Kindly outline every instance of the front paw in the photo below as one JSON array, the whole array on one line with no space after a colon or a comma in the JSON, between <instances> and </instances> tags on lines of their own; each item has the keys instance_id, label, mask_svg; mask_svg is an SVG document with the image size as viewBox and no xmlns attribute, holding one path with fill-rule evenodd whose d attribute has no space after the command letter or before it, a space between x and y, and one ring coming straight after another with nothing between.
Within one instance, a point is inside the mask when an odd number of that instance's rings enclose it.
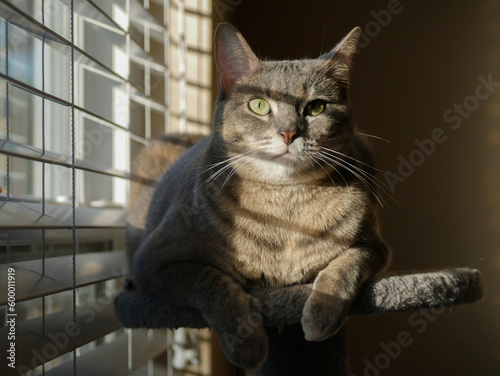
<instances>
[{"instance_id":1,"label":"front paw","mask_svg":"<svg viewBox=\"0 0 500 376\"><path fill-rule=\"evenodd\" d=\"M346 301L339 298L316 291L313 291L306 302L303 310L302 323L302 327L307 341L321 341L335 334L345 322L347 316L347 312L350 304Z\"/></svg>"}]
</instances>

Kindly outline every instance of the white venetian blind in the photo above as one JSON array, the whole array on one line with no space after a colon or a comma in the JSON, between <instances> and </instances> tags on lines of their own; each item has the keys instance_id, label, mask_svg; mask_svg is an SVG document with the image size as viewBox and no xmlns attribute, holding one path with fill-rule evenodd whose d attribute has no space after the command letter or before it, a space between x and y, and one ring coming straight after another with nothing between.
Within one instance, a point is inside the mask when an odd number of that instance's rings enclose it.
<instances>
[{"instance_id":1,"label":"white venetian blind","mask_svg":"<svg viewBox=\"0 0 500 376\"><path fill-rule=\"evenodd\" d=\"M211 51L212 25L211 0L0 0L0 325L1 375L160 375L206 375L203 356L199 359L197 351L205 346L205 333L195 338L188 332L124 330L114 318L113 297L120 291L122 278L127 273L124 252L124 209L126 205L131 162L148 139L163 133L176 132L209 133L211 112ZM14 354L13 369L4 358L9 351ZM190 344L189 352L178 348L180 342ZM189 374L174 368L190 369Z\"/></svg>"}]
</instances>

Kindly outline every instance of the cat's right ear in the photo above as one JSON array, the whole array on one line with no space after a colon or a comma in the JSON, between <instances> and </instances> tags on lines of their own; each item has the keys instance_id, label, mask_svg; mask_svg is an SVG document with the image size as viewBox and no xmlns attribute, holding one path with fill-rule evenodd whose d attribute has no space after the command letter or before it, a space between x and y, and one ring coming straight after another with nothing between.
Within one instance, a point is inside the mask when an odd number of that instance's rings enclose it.
<instances>
[{"instance_id":1,"label":"cat's right ear","mask_svg":"<svg viewBox=\"0 0 500 376\"><path fill-rule=\"evenodd\" d=\"M261 64L242 35L235 27L228 23L220 23L217 27L215 33L215 57L217 68L218 86L223 96L229 95L234 85L240 78L249 74L256 70Z\"/></svg>"}]
</instances>

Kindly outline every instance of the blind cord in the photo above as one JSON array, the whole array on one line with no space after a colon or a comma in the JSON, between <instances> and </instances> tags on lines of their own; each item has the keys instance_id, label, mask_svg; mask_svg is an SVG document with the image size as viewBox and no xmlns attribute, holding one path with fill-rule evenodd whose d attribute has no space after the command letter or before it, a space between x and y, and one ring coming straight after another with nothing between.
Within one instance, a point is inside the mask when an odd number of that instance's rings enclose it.
<instances>
[{"instance_id":1,"label":"blind cord","mask_svg":"<svg viewBox=\"0 0 500 376\"><path fill-rule=\"evenodd\" d=\"M72 258L73 280L73 286L72 290L73 296L73 322L76 323L76 249L77 245L76 236L76 191L75 148L76 150L75 143L75 96L74 65L74 0L71 0L70 5L70 46L71 50L70 69L70 85L71 107L71 160L72 182L72 243L73 251ZM73 376L77 375L76 366L76 359L77 355L75 337L72 338L73 356Z\"/></svg>"},{"instance_id":2,"label":"blind cord","mask_svg":"<svg viewBox=\"0 0 500 376\"><path fill-rule=\"evenodd\" d=\"M42 35L42 91L45 92L45 35ZM42 97L42 153L45 154L45 99L46 98ZM45 215L45 163L42 163L42 215ZM46 300L44 295L42 298L42 335L45 336L46 334ZM46 256L45 241L45 229L42 229L42 276L45 276L45 260ZM45 25L45 19L44 15L45 5L44 0L41 1L41 6L42 24ZM42 375L45 375L45 362L42 365Z\"/></svg>"},{"instance_id":3,"label":"blind cord","mask_svg":"<svg viewBox=\"0 0 500 376\"><path fill-rule=\"evenodd\" d=\"M6 49L5 58L6 64L5 71L7 76L9 76L9 19L7 19L5 23L5 41ZM9 83L7 80L6 85L6 139L9 140L10 138L10 126L9 103ZM10 156L6 154L6 200L9 201L10 195Z\"/></svg>"}]
</instances>

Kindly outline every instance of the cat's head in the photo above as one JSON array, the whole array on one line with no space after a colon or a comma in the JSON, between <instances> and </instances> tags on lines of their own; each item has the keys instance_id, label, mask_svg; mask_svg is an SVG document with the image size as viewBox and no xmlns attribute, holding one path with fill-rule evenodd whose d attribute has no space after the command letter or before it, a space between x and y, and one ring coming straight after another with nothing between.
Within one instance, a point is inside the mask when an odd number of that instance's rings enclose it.
<instances>
[{"instance_id":1,"label":"cat's head","mask_svg":"<svg viewBox=\"0 0 500 376\"><path fill-rule=\"evenodd\" d=\"M217 66L219 93L214 119L214 129L227 153L228 161L240 177L276 184L289 184L316 179L332 174L339 165L341 154L350 154L352 147L353 127L347 93L349 85L349 75L352 57L356 50L360 29L356 27L330 52L316 59L285 61L264 61L257 58L239 31L230 24L222 23L217 28L215 35L215 54Z\"/></svg>"}]
</instances>

